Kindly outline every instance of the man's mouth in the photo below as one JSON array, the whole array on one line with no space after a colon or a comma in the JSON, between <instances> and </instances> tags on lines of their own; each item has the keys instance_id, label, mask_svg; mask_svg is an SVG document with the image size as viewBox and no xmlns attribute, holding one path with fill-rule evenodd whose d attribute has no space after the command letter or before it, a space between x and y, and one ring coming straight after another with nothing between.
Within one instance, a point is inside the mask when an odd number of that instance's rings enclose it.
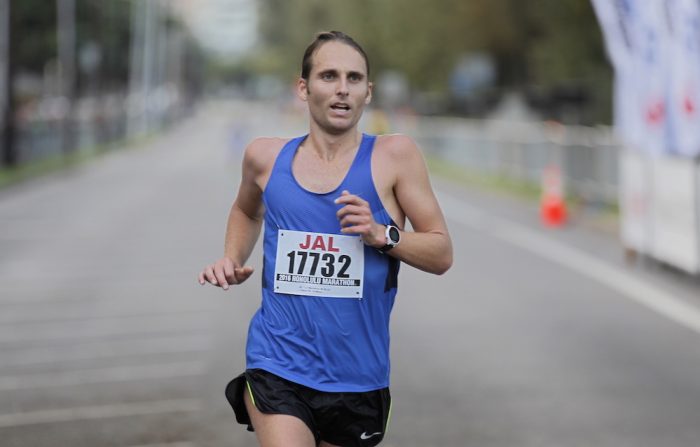
<instances>
[{"instance_id":1,"label":"man's mouth","mask_svg":"<svg viewBox=\"0 0 700 447\"><path fill-rule=\"evenodd\" d=\"M350 109L349 105L348 105L344 103L336 103L331 105L331 109L341 111L349 111Z\"/></svg>"}]
</instances>

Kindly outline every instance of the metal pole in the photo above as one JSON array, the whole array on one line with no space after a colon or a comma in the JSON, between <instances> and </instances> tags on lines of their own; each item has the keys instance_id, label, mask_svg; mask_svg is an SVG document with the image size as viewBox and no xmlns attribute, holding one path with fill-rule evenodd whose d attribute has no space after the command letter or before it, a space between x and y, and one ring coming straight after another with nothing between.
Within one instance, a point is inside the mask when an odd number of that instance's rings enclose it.
<instances>
[{"instance_id":1,"label":"metal pole","mask_svg":"<svg viewBox=\"0 0 700 447\"><path fill-rule=\"evenodd\" d=\"M12 122L12 113L10 109L10 97L11 93L10 80L10 47L9 43L10 37L10 0L0 0L0 145L2 157L2 164L11 165L15 162L13 154L12 142L10 136Z\"/></svg>"},{"instance_id":2,"label":"metal pole","mask_svg":"<svg viewBox=\"0 0 700 447\"><path fill-rule=\"evenodd\" d=\"M144 122L146 127L146 131L152 131L154 118L153 114L154 102L154 84L157 67L155 57L156 48L157 28L156 28L158 17L157 5L155 0L146 0L145 3L146 8L145 13L145 33L143 60L142 85L142 93L144 98L145 110Z\"/></svg>"},{"instance_id":3,"label":"metal pole","mask_svg":"<svg viewBox=\"0 0 700 447\"><path fill-rule=\"evenodd\" d=\"M63 119L61 132L62 144L62 150L65 153L73 149L74 142L72 125L73 119L73 110L75 95L75 48L76 44L75 19L75 0L57 0L57 11L58 21L57 26L59 70L61 95L66 101L66 113Z\"/></svg>"},{"instance_id":4,"label":"metal pole","mask_svg":"<svg viewBox=\"0 0 700 447\"><path fill-rule=\"evenodd\" d=\"M151 112L152 106L153 87L155 71L154 53L155 49L154 23L156 18L155 4L154 0L142 0L132 2L132 26L130 79L129 112L129 128L128 132L131 137L151 130L152 116Z\"/></svg>"},{"instance_id":5,"label":"metal pole","mask_svg":"<svg viewBox=\"0 0 700 447\"><path fill-rule=\"evenodd\" d=\"M144 31L143 12L145 5L143 1L131 1L131 24L130 65L129 69L130 73L128 101L127 106L127 136L132 137L143 132L143 121L144 101L142 97L143 93L143 89L141 83L141 75L143 63L144 41Z\"/></svg>"},{"instance_id":6,"label":"metal pole","mask_svg":"<svg viewBox=\"0 0 700 447\"><path fill-rule=\"evenodd\" d=\"M170 35L166 19L169 15L170 5L167 1L160 0L157 5L158 9L156 26L156 30L157 43L155 47L156 53L155 82L158 101L158 108L157 106L158 115L156 120L158 128L163 127L167 120L170 110L170 104L167 104L167 108L163 110L164 105L164 98L168 84L168 61L170 56L168 51L170 47Z\"/></svg>"},{"instance_id":7,"label":"metal pole","mask_svg":"<svg viewBox=\"0 0 700 447\"><path fill-rule=\"evenodd\" d=\"M168 82L172 83L172 86L175 90L176 95L175 114L175 118L179 118L182 112L182 108L183 78L182 74L183 58L183 36L182 31L176 29L171 32L168 40L170 44L168 67Z\"/></svg>"}]
</instances>

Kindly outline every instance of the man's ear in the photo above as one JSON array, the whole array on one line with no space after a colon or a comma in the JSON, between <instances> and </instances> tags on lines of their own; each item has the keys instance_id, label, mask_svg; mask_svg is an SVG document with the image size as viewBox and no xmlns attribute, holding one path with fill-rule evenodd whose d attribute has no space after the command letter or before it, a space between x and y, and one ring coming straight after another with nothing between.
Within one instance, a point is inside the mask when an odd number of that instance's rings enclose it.
<instances>
[{"instance_id":1,"label":"man's ear","mask_svg":"<svg viewBox=\"0 0 700 447\"><path fill-rule=\"evenodd\" d=\"M308 99L308 93L309 95L308 86L308 82L305 78L300 77L297 82L297 95L302 101L306 102Z\"/></svg>"},{"instance_id":2,"label":"man's ear","mask_svg":"<svg viewBox=\"0 0 700 447\"><path fill-rule=\"evenodd\" d=\"M365 102L366 105L370 104L372 97L373 82L368 82L368 90L366 95Z\"/></svg>"}]
</instances>

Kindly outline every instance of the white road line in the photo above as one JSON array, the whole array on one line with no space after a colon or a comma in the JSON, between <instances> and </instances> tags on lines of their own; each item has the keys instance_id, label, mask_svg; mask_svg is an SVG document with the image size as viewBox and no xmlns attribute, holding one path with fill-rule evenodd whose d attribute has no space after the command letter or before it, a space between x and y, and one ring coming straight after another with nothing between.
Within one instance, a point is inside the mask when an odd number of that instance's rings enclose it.
<instances>
[{"instance_id":1,"label":"white road line","mask_svg":"<svg viewBox=\"0 0 700 447\"><path fill-rule=\"evenodd\" d=\"M0 306L30 306L59 305L65 303L88 303L93 304L100 301L112 301L117 297L123 302L137 304L143 300L142 295L138 295L146 288L143 284L129 283L120 278L118 283L111 277L108 284L104 279L96 280L104 287L114 287L114 289L108 289L106 294L92 295L88 294L76 296L74 292L69 292L79 280L59 278L67 284L56 283L58 281L28 284L26 280L21 280L5 275L0 270ZM153 296L151 300L166 305L172 305L174 300L172 296ZM149 287L155 292L164 282L173 280L167 278L150 280ZM175 304L186 304L187 298L175 297ZM80 283L84 285L86 281L80 280Z\"/></svg>"},{"instance_id":2,"label":"white road line","mask_svg":"<svg viewBox=\"0 0 700 447\"><path fill-rule=\"evenodd\" d=\"M184 441L180 441L178 442L163 443L153 444L144 444L132 446L129 447L196 447L196 444L190 442Z\"/></svg>"},{"instance_id":3,"label":"white road line","mask_svg":"<svg viewBox=\"0 0 700 447\"><path fill-rule=\"evenodd\" d=\"M93 360L132 356L205 352L213 349L211 337L194 334L190 335L179 334L174 336L141 339L137 340L117 340L89 343L75 343L68 345L58 346L0 350L0 370L6 367L27 366L68 362L79 360Z\"/></svg>"},{"instance_id":4,"label":"white road line","mask_svg":"<svg viewBox=\"0 0 700 447\"><path fill-rule=\"evenodd\" d=\"M206 371L206 365L201 362L175 362L152 365L124 366L95 369L77 370L58 372L0 376L0 391L12 391L26 389L48 388L94 384L116 383L121 382L189 377L203 375Z\"/></svg>"},{"instance_id":5,"label":"white road line","mask_svg":"<svg viewBox=\"0 0 700 447\"><path fill-rule=\"evenodd\" d=\"M197 399L175 399L170 400L117 404L98 406L89 406L18 413L0 414L0 428L4 428L43 424L114 418L171 413L201 412L201 402Z\"/></svg>"},{"instance_id":6,"label":"white road line","mask_svg":"<svg viewBox=\"0 0 700 447\"><path fill-rule=\"evenodd\" d=\"M456 198L443 193L439 195L440 202L444 208L447 218L491 235L556 263L567 267L616 291L631 300L695 332L700 334L700 309L674 297L669 293L651 284L641 280L584 252L548 238L524 226L497 217L471 206Z\"/></svg>"},{"instance_id":7,"label":"white road line","mask_svg":"<svg viewBox=\"0 0 700 447\"><path fill-rule=\"evenodd\" d=\"M0 288L0 307L19 306L30 306L59 305L67 303L83 303L87 302L93 304L99 301L105 301L112 298L105 298L86 295L84 296L59 296L51 295L51 288L52 284L46 285L44 289L38 289L36 288L31 291L27 290L27 286L18 285L15 289L23 291L19 294L9 287L7 283L3 283L4 279L0 274L0 283L2 283L2 288Z\"/></svg>"},{"instance_id":8,"label":"white road line","mask_svg":"<svg viewBox=\"0 0 700 447\"><path fill-rule=\"evenodd\" d=\"M131 310L127 311L120 309L109 308L97 310L85 307L75 308L71 309L63 307L54 310L48 309L29 309L10 311L4 310L0 316L0 326L9 325L17 326L23 324L49 323L60 322L78 322L88 320L92 320L118 318L143 318L176 315L186 315L190 316L199 315L212 315L218 311L215 309L165 309Z\"/></svg>"},{"instance_id":9,"label":"white road line","mask_svg":"<svg viewBox=\"0 0 700 447\"><path fill-rule=\"evenodd\" d=\"M165 315L149 317L112 318L108 319L86 320L78 324L72 324L65 322L25 324L16 327L0 326L0 346L18 342L41 341L52 341L68 339L79 339L126 335L135 335L161 333L189 331L205 328L212 319L207 315L184 315Z\"/></svg>"},{"instance_id":10,"label":"white road line","mask_svg":"<svg viewBox=\"0 0 700 447\"><path fill-rule=\"evenodd\" d=\"M116 277L111 272L102 274L99 277L93 274L86 277L79 277L62 275L52 278L43 278L42 282L32 282L33 278L22 278L3 269L3 265L0 262L0 306L53 304L67 302L88 302L93 303L98 300L113 300L114 296L96 295L81 295L77 296L73 293L76 283L89 287L94 286L102 290L108 289L106 293L118 293L120 300L136 303L142 300L143 293L151 291L156 292L163 289L163 283L172 283L181 284L183 278L191 278L192 272L169 272L165 274L152 274L147 278L130 278ZM174 297L166 295L160 296L154 293L150 300L156 300L166 304L174 302L181 303L189 301L186 296L180 296ZM198 286L195 275L190 287L187 282L184 287L189 287L194 291ZM32 266L29 271L35 271L36 267Z\"/></svg>"}]
</instances>

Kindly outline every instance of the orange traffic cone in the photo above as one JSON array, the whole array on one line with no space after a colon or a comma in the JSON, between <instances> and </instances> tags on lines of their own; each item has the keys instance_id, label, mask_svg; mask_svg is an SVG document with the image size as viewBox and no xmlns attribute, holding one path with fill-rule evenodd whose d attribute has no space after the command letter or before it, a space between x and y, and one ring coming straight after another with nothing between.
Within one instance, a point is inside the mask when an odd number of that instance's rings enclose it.
<instances>
[{"instance_id":1,"label":"orange traffic cone","mask_svg":"<svg viewBox=\"0 0 700 447\"><path fill-rule=\"evenodd\" d=\"M542 223L548 227L560 227L564 225L567 219L567 210L565 202L563 198L563 191L560 171L558 166L550 165L544 169L542 180L542 195L540 203L540 214Z\"/></svg>"}]
</instances>

